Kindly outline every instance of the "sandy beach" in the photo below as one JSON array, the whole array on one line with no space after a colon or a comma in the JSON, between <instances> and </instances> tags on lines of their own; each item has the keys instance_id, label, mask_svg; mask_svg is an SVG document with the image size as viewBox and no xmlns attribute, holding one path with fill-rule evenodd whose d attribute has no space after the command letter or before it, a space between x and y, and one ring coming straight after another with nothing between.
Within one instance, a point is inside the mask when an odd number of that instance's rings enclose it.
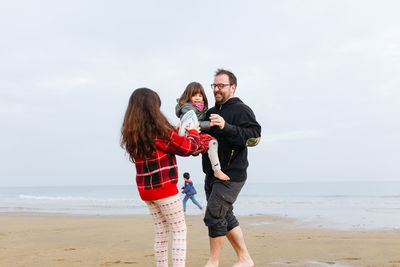
<instances>
[{"instance_id":1,"label":"sandy beach","mask_svg":"<svg viewBox=\"0 0 400 267\"><path fill-rule=\"evenodd\" d=\"M84 216L44 214L10 213L1 213L0 218L0 266L154 266L153 247L153 227L151 217L146 215L130 216ZM239 217L250 252L257 266L400 266L400 230L342 230L326 229L316 226L308 225L292 219L262 215ZM203 266L208 257L208 243L207 230L203 224L201 216L187 216L188 234L188 245L187 266ZM231 266L235 261L235 256L230 244L226 241L220 266Z\"/></svg>"}]
</instances>

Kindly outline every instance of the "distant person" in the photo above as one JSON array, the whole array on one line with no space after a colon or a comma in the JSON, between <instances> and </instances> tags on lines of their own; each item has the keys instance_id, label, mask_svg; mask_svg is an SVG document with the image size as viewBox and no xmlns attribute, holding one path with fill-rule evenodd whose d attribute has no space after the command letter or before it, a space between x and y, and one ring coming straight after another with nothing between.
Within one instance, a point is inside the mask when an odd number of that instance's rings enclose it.
<instances>
[{"instance_id":1,"label":"distant person","mask_svg":"<svg viewBox=\"0 0 400 267\"><path fill-rule=\"evenodd\" d=\"M185 196L183 200L183 209L186 214L186 204L189 199L202 211L202 215L204 212L204 210L200 203L196 200L195 195L197 192L194 186L192 181L190 179L190 174L187 172L186 171L183 175L185 183L184 182L184 187L182 187L182 193L186 195Z\"/></svg>"},{"instance_id":2,"label":"distant person","mask_svg":"<svg viewBox=\"0 0 400 267\"><path fill-rule=\"evenodd\" d=\"M237 81L236 77L232 72L222 69L218 69L215 75L213 84L211 84L215 99L215 106L208 110L205 118L210 118L210 127L209 134L217 139L219 144L218 153L222 170L230 177L230 181L222 181L215 177L209 158L203 155L202 159L205 176L205 189L207 201L207 206L204 221L208 229L210 241L210 256L208 261L206 267L218 266L220 257L226 235L237 255L237 263L233 266L237 267L254 266L254 263L247 249L239 223L233 213L233 205L246 181L248 164L247 153L247 147L257 145L260 139L261 133L261 127L258 123L252 110L238 98L234 96L237 86Z\"/></svg>"},{"instance_id":3,"label":"distant person","mask_svg":"<svg viewBox=\"0 0 400 267\"><path fill-rule=\"evenodd\" d=\"M168 247L169 233L172 232L173 239L172 244L172 260L173 266L185 266L186 258L186 235L187 231L184 214L177 186L178 178L178 173L175 155L190 156L200 145L198 129L188 129L188 136L179 136L160 110L161 102L159 96L152 89L140 88L134 91L129 100L121 131L121 145L128 153L136 168L136 183L141 198L147 204L154 221L155 233L154 250L156 266L168 266Z\"/></svg>"},{"instance_id":4,"label":"distant person","mask_svg":"<svg viewBox=\"0 0 400 267\"><path fill-rule=\"evenodd\" d=\"M206 113L208 109L208 103L205 92L203 87L200 83L196 82L190 82L187 86L178 101L178 103L176 106L176 115L181 119L187 112L192 111L195 113L199 122L201 132L200 137L201 143L200 150L196 153L207 153L210 160L214 176L215 177L222 180L229 180L229 177L222 171L218 156L218 143L216 139L208 134L204 133L210 129L210 121L206 117Z\"/></svg>"}]
</instances>

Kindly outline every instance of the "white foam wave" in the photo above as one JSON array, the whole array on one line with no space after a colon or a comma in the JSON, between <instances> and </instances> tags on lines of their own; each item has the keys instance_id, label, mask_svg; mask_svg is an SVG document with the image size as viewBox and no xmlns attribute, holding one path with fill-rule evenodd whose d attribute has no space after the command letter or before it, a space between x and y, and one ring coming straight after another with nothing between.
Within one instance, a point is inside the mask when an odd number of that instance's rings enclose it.
<instances>
[{"instance_id":1,"label":"white foam wave","mask_svg":"<svg viewBox=\"0 0 400 267\"><path fill-rule=\"evenodd\" d=\"M84 197L80 197L64 196L40 196L30 195L20 194L19 197L21 199L40 200L61 200L66 201L64 200L82 201L86 201L95 200L93 199L92 199Z\"/></svg>"},{"instance_id":2,"label":"white foam wave","mask_svg":"<svg viewBox=\"0 0 400 267\"><path fill-rule=\"evenodd\" d=\"M29 200L41 200L62 201L71 201L92 202L99 202L103 203L108 202L116 202L123 203L132 202L136 201L134 199L122 198L93 198L78 196L56 196L36 195L32 195L20 194L19 197L20 199Z\"/></svg>"}]
</instances>

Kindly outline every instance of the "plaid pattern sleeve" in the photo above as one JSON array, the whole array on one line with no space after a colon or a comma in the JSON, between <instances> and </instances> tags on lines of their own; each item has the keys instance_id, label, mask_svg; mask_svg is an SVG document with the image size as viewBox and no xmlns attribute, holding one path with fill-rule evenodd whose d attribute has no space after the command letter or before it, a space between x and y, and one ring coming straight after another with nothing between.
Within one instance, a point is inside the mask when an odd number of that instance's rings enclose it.
<instances>
[{"instance_id":1,"label":"plaid pattern sleeve","mask_svg":"<svg viewBox=\"0 0 400 267\"><path fill-rule=\"evenodd\" d=\"M189 156L198 149L200 142L199 133L195 130L190 130L188 137L180 136L172 130L169 140L163 139L156 139L156 143L157 149L152 157L148 159L143 159L135 158L135 164L137 173L136 178L137 185L140 195L143 200L155 200L171 196L177 190L176 185L178 181L178 175L175 155L185 156Z\"/></svg>"},{"instance_id":2,"label":"plaid pattern sleeve","mask_svg":"<svg viewBox=\"0 0 400 267\"><path fill-rule=\"evenodd\" d=\"M171 140L167 142L163 140L164 144L160 144L163 150L164 150L169 153L174 154L181 156L189 156L200 147L200 138L198 132L195 130L190 130L187 137L178 135L176 132L172 131L170 136ZM157 140L156 143L157 145Z\"/></svg>"}]
</instances>

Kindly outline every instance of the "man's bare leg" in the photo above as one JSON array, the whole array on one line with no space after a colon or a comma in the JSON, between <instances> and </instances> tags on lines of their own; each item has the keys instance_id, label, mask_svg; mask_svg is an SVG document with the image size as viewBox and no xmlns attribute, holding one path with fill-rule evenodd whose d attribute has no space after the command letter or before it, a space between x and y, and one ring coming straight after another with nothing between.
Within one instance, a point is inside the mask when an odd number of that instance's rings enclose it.
<instances>
[{"instance_id":1,"label":"man's bare leg","mask_svg":"<svg viewBox=\"0 0 400 267\"><path fill-rule=\"evenodd\" d=\"M224 243L225 236L221 236L213 238L211 237L209 238L210 242L210 256L208 261L205 267L217 267L219 264L219 260L222 250Z\"/></svg>"},{"instance_id":2,"label":"man's bare leg","mask_svg":"<svg viewBox=\"0 0 400 267\"><path fill-rule=\"evenodd\" d=\"M227 237L235 251L237 255L238 260L236 264L232 266L234 267L250 267L254 266L254 263L248 251L245 243L243 234L241 229L239 225L231 230L227 233Z\"/></svg>"}]
</instances>

